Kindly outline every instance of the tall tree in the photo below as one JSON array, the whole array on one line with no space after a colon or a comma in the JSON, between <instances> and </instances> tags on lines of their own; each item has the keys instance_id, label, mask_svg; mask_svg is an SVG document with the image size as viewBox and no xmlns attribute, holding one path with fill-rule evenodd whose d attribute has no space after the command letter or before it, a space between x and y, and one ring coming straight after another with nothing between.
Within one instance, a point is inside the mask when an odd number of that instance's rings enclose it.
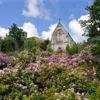
<instances>
[{"instance_id":1,"label":"tall tree","mask_svg":"<svg viewBox=\"0 0 100 100\"><path fill-rule=\"evenodd\" d=\"M85 30L85 34L90 37L89 38L89 39L97 36L100 36L100 0L94 0L94 2L91 6L87 6L86 9L89 13L89 19L84 21L81 21L82 28L83 26Z\"/></svg>"},{"instance_id":2,"label":"tall tree","mask_svg":"<svg viewBox=\"0 0 100 100\"><path fill-rule=\"evenodd\" d=\"M82 20L80 21L81 25L84 29L85 31L84 30L85 35L87 35L89 37L88 40L89 43L93 43L97 46L94 48L92 48L92 52L95 56L96 55L100 54L100 0L94 0L93 4L91 6L87 6L86 9L89 13L89 19L87 20L82 21L84 20Z\"/></svg>"},{"instance_id":3,"label":"tall tree","mask_svg":"<svg viewBox=\"0 0 100 100\"><path fill-rule=\"evenodd\" d=\"M15 47L17 50L23 48L24 44L24 40L26 39L27 35L27 33L22 30L23 29L18 28L16 24L13 24L9 29L9 33L8 37L14 38L13 39L15 42Z\"/></svg>"}]
</instances>

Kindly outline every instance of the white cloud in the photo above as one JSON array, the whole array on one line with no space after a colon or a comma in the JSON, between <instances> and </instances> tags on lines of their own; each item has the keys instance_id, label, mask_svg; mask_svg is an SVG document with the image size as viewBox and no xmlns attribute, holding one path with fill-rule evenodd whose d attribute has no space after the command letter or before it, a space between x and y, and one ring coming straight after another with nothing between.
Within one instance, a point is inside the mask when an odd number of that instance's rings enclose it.
<instances>
[{"instance_id":1,"label":"white cloud","mask_svg":"<svg viewBox=\"0 0 100 100\"><path fill-rule=\"evenodd\" d=\"M33 24L29 22L26 23L25 22L21 28L26 32L27 32L27 37L38 36L38 32L37 29L34 24Z\"/></svg>"},{"instance_id":2,"label":"white cloud","mask_svg":"<svg viewBox=\"0 0 100 100\"><path fill-rule=\"evenodd\" d=\"M57 25L58 24L52 24L49 26L49 30L47 31L43 31L42 34L42 38L47 39L49 39L47 38L51 39L52 34Z\"/></svg>"},{"instance_id":3,"label":"white cloud","mask_svg":"<svg viewBox=\"0 0 100 100\"><path fill-rule=\"evenodd\" d=\"M84 15L79 18L78 21L82 20L85 21L83 20L88 20L89 18L89 14L85 15Z\"/></svg>"},{"instance_id":4,"label":"white cloud","mask_svg":"<svg viewBox=\"0 0 100 100\"><path fill-rule=\"evenodd\" d=\"M46 19L50 19L49 12L45 6L43 2L45 0L27 0L26 10L25 8L23 11L23 15L30 17L38 17Z\"/></svg>"},{"instance_id":5,"label":"white cloud","mask_svg":"<svg viewBox=\"0 0 100 100\"><path fill-rule=\"evenodd\" d=\"M81 16L78 20L74 19L69 22L69 28L71 32L71 33L75 34L71 37L75 40L75 42L79 43L77 42L81 42L88 39L86 38L88 37L82 36L84 33L83 29L79 23L80 20L86 20L90 17L87 17L90 15L83 15L85 16Z\"/></svg>"},{"instance_id":6,"label":"white cloud","mask_svg":"<svg viewBox=\"0 0 100 100\"><path fill-rule=\"evenodd\" d=\"M38 37L38 33L37 29L34 24L33 24L29 22L25 23L22 25L24 26L18 27L24 30L26 33L27 31L27 37L31 37L36 36ZM10 30L3 27L0 27L0 37L4 38L9 31Z\"/></svg>"},{"instance_id":7,"label":"white cloud","mask_svg":"<svg viewBox=\"0 0 100 100\"><path fill-rule=\"evenodd\" d=\"M8 29L1 27L0 28L0 37L4 38L9 31Z\"/></svg>"}]
</instances>

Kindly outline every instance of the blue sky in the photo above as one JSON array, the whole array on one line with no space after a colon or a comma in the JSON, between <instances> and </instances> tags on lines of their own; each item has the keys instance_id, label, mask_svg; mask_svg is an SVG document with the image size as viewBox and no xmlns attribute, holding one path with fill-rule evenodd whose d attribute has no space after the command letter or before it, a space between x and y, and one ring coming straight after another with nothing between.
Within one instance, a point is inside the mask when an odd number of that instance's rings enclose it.
<instances>
[{"instance_id":1,"label":"blue sky","mask_svg":"<svg viewBox=\"0 0 100 100\"><path fill-rule=\"evenodd\" d=\"M61 21L64 25L68 32L70 32L71 36L74 38L78 31L77 30L80 27L78 23L78 19L83 18L83 19L87 17L88 13L85 9L86 6L92 4L93 0L0 0L0 34L1 36L5 35L5 32L8 32L8 27L9 27L13 24L11 23L15 23L19 26L18 27L24 28L23 29L28 32L29 36L30 37L35 35L36 36L41 36L45 38L51 37L50 36L55 27L57 23L59 18L61 18ZM74 26L76 23L78 27ZM76 27L77 29L73 29ZM79 29L79 30L83 31L80 29Z\"/></svg>"}]
</instances>

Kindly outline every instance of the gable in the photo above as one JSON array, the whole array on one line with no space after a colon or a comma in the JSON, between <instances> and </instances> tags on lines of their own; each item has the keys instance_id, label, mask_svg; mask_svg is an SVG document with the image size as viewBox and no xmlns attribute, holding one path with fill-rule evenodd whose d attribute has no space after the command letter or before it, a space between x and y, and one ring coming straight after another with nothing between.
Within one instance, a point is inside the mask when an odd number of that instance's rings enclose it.
<instances>
[{"instance_id":1,"label":"gable","mask_svg":"<svg viewBox=\"0 0 100 100\"><path fill-rule=\"evenodd\" d=\"M67 45L74 44L75 44L75 43L70 35L66 30L62 24L60 23L59 22L53 33L51 39L51 44L53 49L56 50L57 50L58 47L60 47L64 49L65 49Z\"/></svg>"}]
</instances>

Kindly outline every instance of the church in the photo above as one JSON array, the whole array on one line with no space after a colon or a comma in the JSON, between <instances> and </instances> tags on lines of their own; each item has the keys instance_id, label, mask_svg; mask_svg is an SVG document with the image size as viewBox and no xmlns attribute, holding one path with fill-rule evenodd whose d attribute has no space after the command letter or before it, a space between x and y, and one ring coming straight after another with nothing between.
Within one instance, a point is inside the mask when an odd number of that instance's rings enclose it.
<instances>
[{"instance_id":1,"label":"church","mask_svg":"<svg viewBox=\"0 0 100 100\"><path fill-rule=\"evenodd\" d=\"M74 41L72 38L69 33L68 33L63 25L60 21L59 19L59 22L54 31L51 38L51 48L55 51L56 51L60 48L64 50L66 50L66 46L69 45L70 46L76 43Z\"/></svg>"}]
</instances>

